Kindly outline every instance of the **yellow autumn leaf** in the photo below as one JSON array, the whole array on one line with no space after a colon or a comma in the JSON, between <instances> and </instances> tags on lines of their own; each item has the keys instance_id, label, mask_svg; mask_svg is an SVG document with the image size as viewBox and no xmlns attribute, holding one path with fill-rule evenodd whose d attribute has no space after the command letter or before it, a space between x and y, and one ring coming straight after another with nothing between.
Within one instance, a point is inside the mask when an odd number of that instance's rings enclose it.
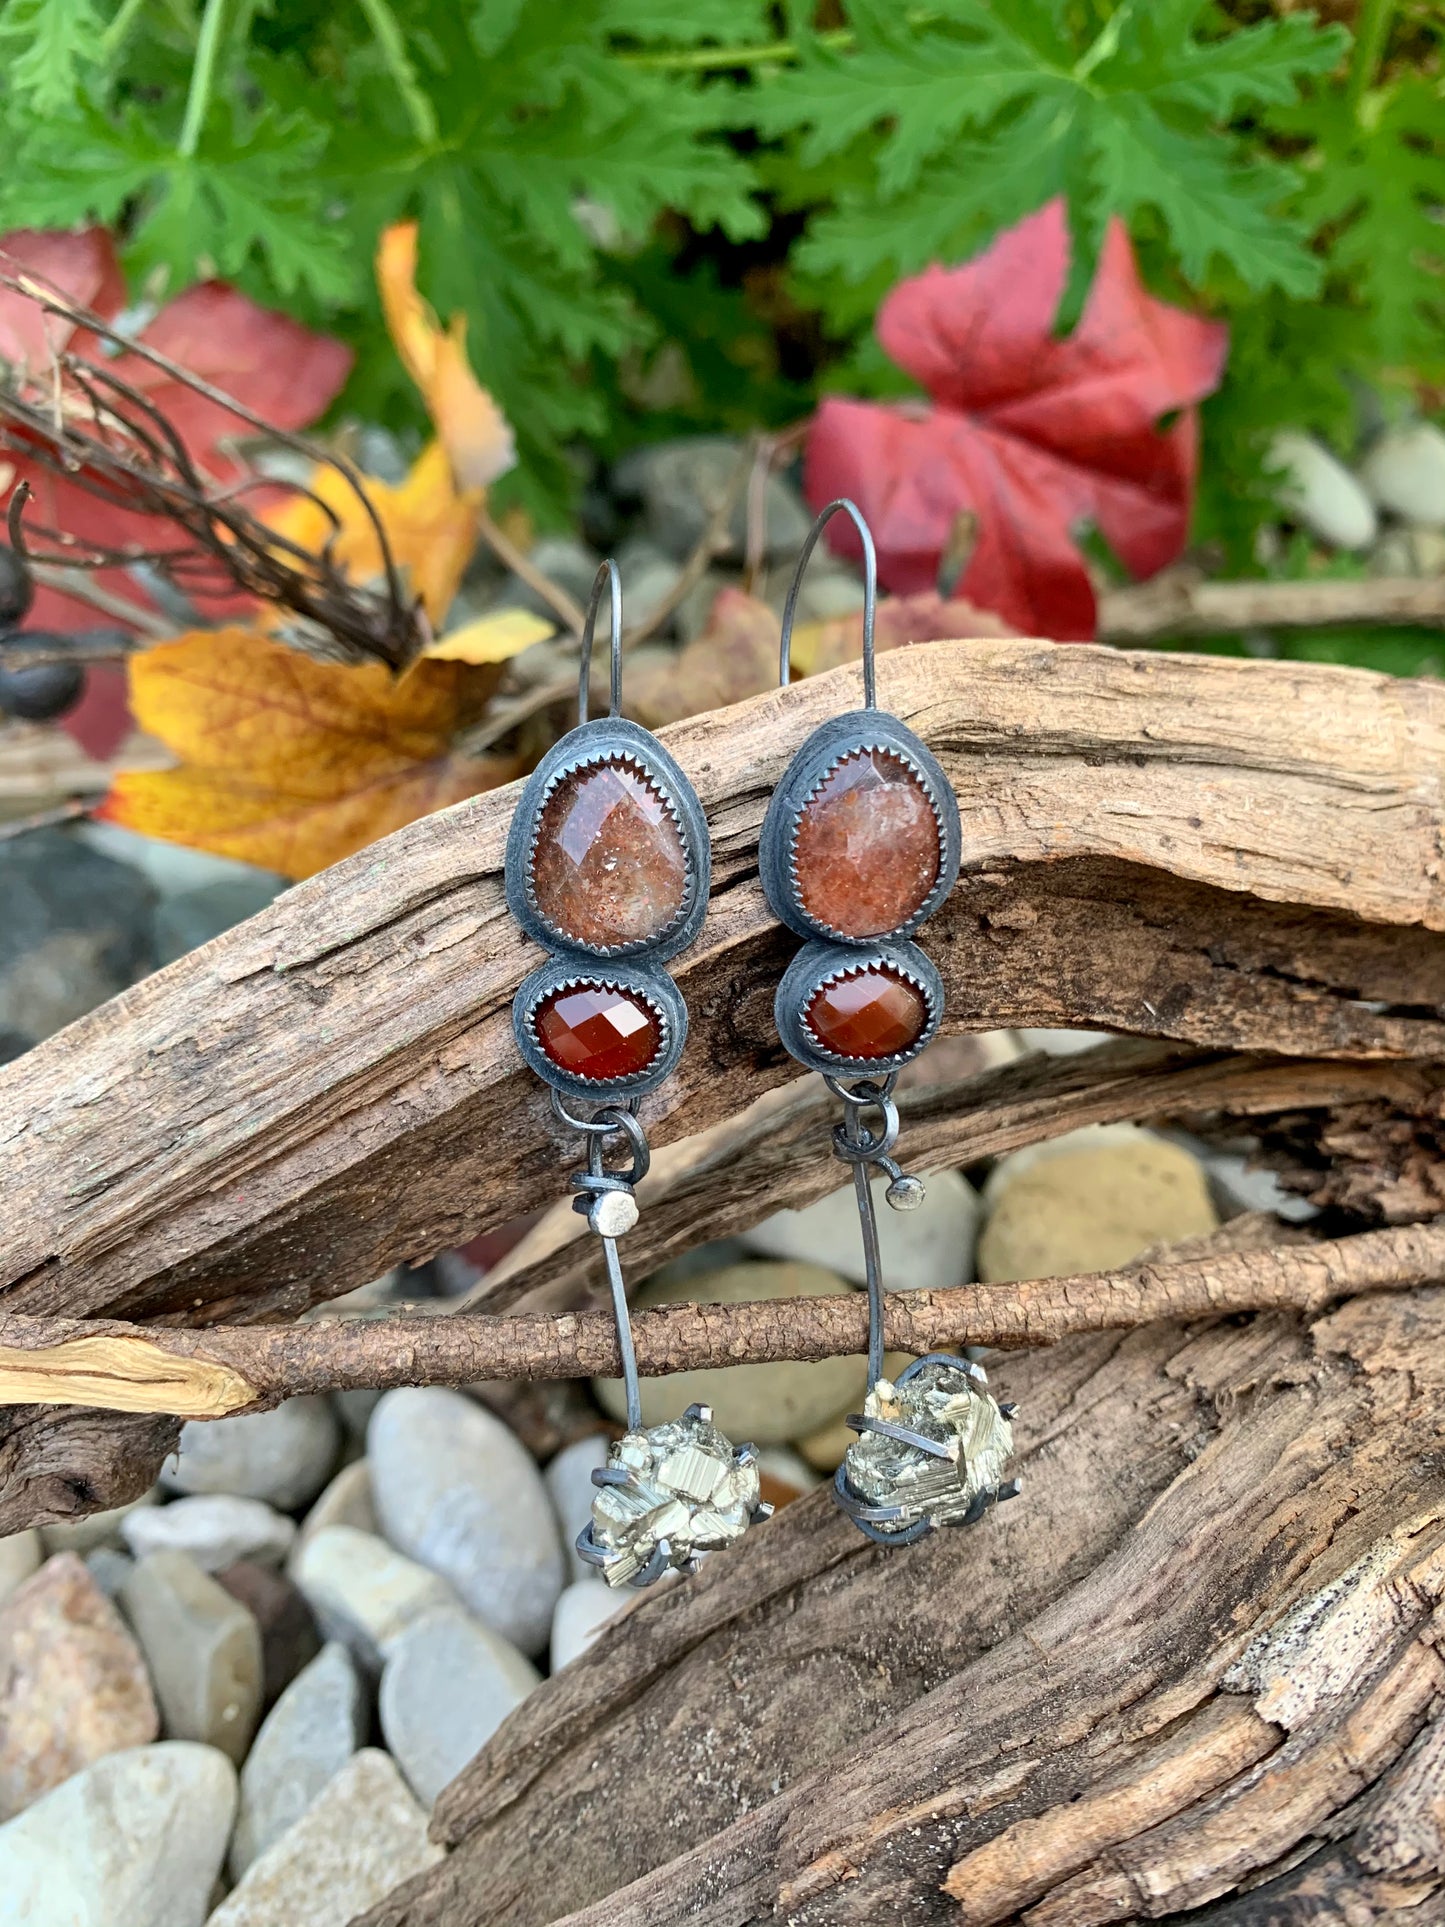
<instances>
[{"instance_id":1,"label":"yellow autumn leaf","mask_svg":"<svg viewBox=\"0 0 1445 1927\"><path fill-rule=\"evenodd\" d=\"M435 641L425 651L424 660L455 661L477 666L502 663L534 644L548 639L556 633L557 624L525 609L509 608L476 618Z\"/></svg>"},{"instance_id":2,"label":"yellow autumn leaf","mask_svg":"<svg viewBox=\"0 0 1445 1927\"><path fill-rule=\"evenodd\" d=\"M478 382L466 357L466 316L455 314L445 330L416 288L418 233L416 222L400 222L383 230L376 255L376 273L386 325L403 363L422 395L461 489L484 488L513 466L517 455L512 431L490 394Z\"/></svg>"},{"instance_id":3,"label":"yellow autumn leaf","mask_svg":"<svg viewBox=\"0 0 1445 1927\"><path fill-rule=\"evenodd\" d=\"M328 866L415 818L512 779L521 770L515 758L459 754L454 745L458 733L480 718L498 682L499 668L425 660L399 681L381 664L354 666L318 662L250 629L195 631L137 654L130 662L130 701L139 726L161 740L179 761L176 769L125 772L116 777L100 815L139 832L252 863L298 880Z\"/></svg>"}]
</instances>

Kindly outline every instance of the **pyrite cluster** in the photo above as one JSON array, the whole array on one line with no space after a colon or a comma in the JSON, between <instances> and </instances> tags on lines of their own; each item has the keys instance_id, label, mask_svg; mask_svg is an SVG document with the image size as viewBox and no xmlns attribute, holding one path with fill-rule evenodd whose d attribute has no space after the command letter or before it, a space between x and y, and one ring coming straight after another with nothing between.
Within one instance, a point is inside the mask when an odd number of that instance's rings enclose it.
<instances>
[{"instance_id":1,"label":"pyrite cluster","mask_svg":"<svg viewBox=\"0 0 1445 1927\"><path fill-rule=\"evenodd\" d=\"M593 1477L598 1485L590 1523L579 1541L579 1550L596 1564L611 1586L645 1583L665 1569L689 1570L701 1553L721 1549L741 1538L750 1523L770 1510L762 1505L755 1449L745 1444L735 1449L711 1421L710 1408L693 1406L678 1420L627 1433L611 1447L608 1465Z\"/></svg>"},{"instance_id":2,"label":"pyrite cluster","mask_svg":"<svg viewBox=\"0 0 1445 1927\"><path fill-rule=\"evenodd\" d=\"M1006 1464L1013 1451L1013 1432L1007 1416L984 1386L983 1373L963 1361L925 1360L895 1381L880 1378L866 1397L863 1418L927 1438L937 1449L930 1453L884 1429L865 1429L847 1451L843 1465L848 1486L870 1506L900 1506L899 1531L926 1518L937 1527L973 1519L1004 1484Z\"/></svg>"}]
</instances>

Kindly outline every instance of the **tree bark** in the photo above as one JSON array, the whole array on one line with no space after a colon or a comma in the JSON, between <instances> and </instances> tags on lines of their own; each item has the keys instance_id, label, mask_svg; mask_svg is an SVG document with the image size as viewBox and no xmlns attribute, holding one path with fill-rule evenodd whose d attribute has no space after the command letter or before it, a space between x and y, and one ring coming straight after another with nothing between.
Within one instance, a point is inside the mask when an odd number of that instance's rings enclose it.
<instances>
[{"instance_id":1,"label":"tree bark","mask_svg":"<svg viewBox=\"0 0 1445 1927\"><path fill-rule=\"evenodd\" d=\"M114 1410L210 1419L264 1409L296 1395L420 1384L468 1385L494 1379L556 1380L619 1375L621 1368L615 1323L605 1312L510 1317L449 1315L441 1311L298 1325L179 1331L107 1321L78 1321L0 1314L0 1395L16 1404L89 1402ZM1070 1334L1133 1327L1163 1318L1274 1309L1314 1310L1347 1293L1399 1290L1445 1276L1445 1222L1316 1243L1303 1230L1274 1247L1137 1264L1115 1271L1035 1281L886 1293L883 1321L888 1349L915 1355L963 1344L1013 1349L1051 1344ZM633 1330L638 1370L644 1377L778 1360L809 1361L867 1351L867 1299L853 1293L728 1306L687 1304L636 1313ZM1263 1217L1270 1233L1283 1239L1286 1229Z\"/></svg>"},{"instance_id":2,"label":"tree bark","mask_svg":"<svg viewBox=\"0 0 1445 1927\"><path fill-rule=\"evenodd\" d=\"M975 1527L888 1552L865 1543L820 1491L784 1511L685 1585L643 1597L517 1710L437 1803L432 1831L452 1852L371 1912L358 1927L753 1927L869 1927L892 1920L1067 1927L1184 1916L1237 1927L1439 1921L1445 1897L1445 1290L1347 1303L1312 1325L1281 1314L1083 1339L997 1364L995 1387L1017 1402L1024 1495Z\"/></svg>"},{"instance_id":3,"label":"tree bark","mask_svg":"<svg viewBox=\"0 0 1445 1927\"><path fill-rule=\"evenodd\" d=\"M514 791L499 791L423 820L283 896L270 910L156 975L0 1072L0 1132L9 1183L0 1308L17 1314L196 1323L278 1319L562 1194L577 1152L513 1050L508 1002L538 954L506 917L500 867ZM948 986L950 1028L1092 1024L1214 1049L1399 1067L1445 1057L1445 900L1440 866L1445 689L1337 669L987 640L896 649L879 661L880 698L938 752L961 800L967 865L957 890L923 937ZM659 1146L718 1124L798 1073L772 1031L772 988L796 944L769 919L756 878L756 839L769 793L806 734L857 698L858 672L846 668L665 731L708 808L716 862L705 940L676 962L693 1025L680 1072L643 1112ZM101 1455L93 1419L25 1410L0 1416L0 1530L130 1496L148 1482L173 1431L151 1418L109 1421Z\"/></svg>"}]
</instances>

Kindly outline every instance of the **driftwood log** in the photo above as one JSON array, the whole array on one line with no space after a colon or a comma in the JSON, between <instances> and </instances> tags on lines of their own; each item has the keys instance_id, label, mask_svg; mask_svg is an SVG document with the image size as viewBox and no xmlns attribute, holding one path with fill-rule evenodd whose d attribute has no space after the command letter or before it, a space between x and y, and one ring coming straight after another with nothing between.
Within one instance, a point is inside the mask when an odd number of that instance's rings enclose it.
<instances>
[{"instance_id":1,"label":"driftwood log","mask_svg":"<svg viewBox=\"0 0 1445 1927\"><path fill-rule=\"evenodd\" d=\"M880 698L938 752L960 797L967 861L957 890L926 933L959 1031L1017 1024L1099 1025L1217 1053L1284 1060L1279 1111L1242 1101L1267 1138L1275 1126L1295 1171L1349 1211L1345 1226L1431 1216L1440 1102L1430 1063L1445 1056L1445 815L1441 799L1445 689L1346 670L993 640L898 649L879 661ZM270 910L168 968L0 1072L0 1124L9 1206L0 1265L0 1311L186 1325L286 1319L406 1258L421 1258L561 1194L577 1153L511 1046L509 998L538 955L506 917L499 870L513 793L499 790L423 820L283 896ZM772 1033L771 991L795 943L769 919L756 878L756 840L770 788L816 722L857 700L858 672L847 668L670 728L667 743L697 784L715 839L714 898L702 941L677 964L693 1023L681 1070L644 1114L659 1147L724 1125L761 1094L797 1076ZM176 1435L173 1419L16 1407L0 1416L0 1531L117 1502L145 1487ZM1041 1103L1009 1142L1056 1130Z\"/></svg>"},{"instance_id":2,"label":"driftwood log","mask_svg":"<svg viewBox=\"0 0 1445 1927\"><path fill-rule=\"evenodd\" d=\"M1081 1024L1133 1034L1076 1060L1033 1060L904 1093L904 1151L918 1168L997 1155L1085 1123L1135 1116L1253 1137L1285 1182L1322 1208L1307 1231L1240 1219L1211 1241L1106 1275L896 1297L889 1336L900 1348L949 1336L1033 1347L990 1368L1000 1394L1016 1401L1024 1497L974 1527L889 1553L870 1546L815 1492L684 1584L641 1599L517 1711L441 1798L433 1823L449 1857L374 1910L365 1927L633 1927L1027 1921L1057 1927L1190 1915L1202 1927L1434 1927L1445 1918L1445 948L1445 689L1348 671L992 641L902 649L879 662L880 696L941 755L963 807L965 874L925 939L947 982L952 1029ZM0 1410L0 1532L126 1499L150 1481L184 1410L234 1410L328 1384L609 1369L612 1336L589 1307L595 1257L559 1207L483 1282L467 1315L289 1327L306 1307L563 1196L576 1153L511 1049L508 1001L537 956L505 918L499 870L512 793L496 792L414 825L305 886L0 1072L9 1211L0 1270L0 1398L35 1401ZM836 1187L827 1098L782 1055L771 1030L771 989L794 944L768 918L755 877L756 839L769 790L810 728L857 697L856 671L841 671L666 732L709 812L717 863L705 938L677 967L694 1025L679 1077L645 1112L658 1152L628 1249L631 1271ZM639 1319L639 1347L650 1369L730 1356L817 1356L862 1342L859 1297ZM84 1393L135 1413L47 1402Z\"/></svg>"},{"instance_id":3,"label":"driftwood log","mask_svg":"<svg viewBox=\"0 0 1445 1927\"><path fill-rule=\"evenodd\" d=\"M889 1552L867 1545L819 1491L793 1505L689 1583L639 1601L515 1712L439 1800L432 1828L452 1853L365 1917L364 1927L751 1927L871 1927L906 1922L1076 1927L1164 1918L1233 1927L1439 1927L1445 1902L1445 1294L1440 1288L1352 1302L1313 1324L1278 1315L1077 1340L998 1364L993 1382L1020 1405L1024 1496L972 1527Z\"/></svg>"}]
</instances>

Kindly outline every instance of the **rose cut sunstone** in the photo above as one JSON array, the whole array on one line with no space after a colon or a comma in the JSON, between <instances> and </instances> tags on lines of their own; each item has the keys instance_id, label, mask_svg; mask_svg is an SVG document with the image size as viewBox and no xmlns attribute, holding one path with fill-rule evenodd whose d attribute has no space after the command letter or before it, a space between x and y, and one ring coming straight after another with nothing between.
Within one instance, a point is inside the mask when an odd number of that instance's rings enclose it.
<instances>
[{"instance_id":1,"label":"rose cut sunstone","mask_svg":"<svg viewBox=\"0 0 1445 1927\"><path fill-rule=\"evenodd\" d=\"M538 911L565 939L596 948L614 948L656 938L672 924L685 903L687 855L676 816L656 784L631 759L616 757L585 766L561 780L542 808L531 856L531 892Z\"/></svg>"},{"instance_id":2,"label":"rose cut sunstone","mask_svg":"<svg viewBox=\"0 0 1445 1927\"><path fill-rule=\"evenodd\" d=\"M613 985L587 983L556 989L541 998L531 1022L542 1051L552 1063L573 1076L600 1083L640 1074L654 1061L662 1044L662 1023L657 1013L638 992Z\"/></svg>"},{"instance_id":3,"label":"rose cut sunstone","mask_svg":"<svg viewBox=\"0 0 1445 1927\"><path fill-rule=\"evenodd\" d=\"M820 985L809 998L803 1015L806 1027L825 1051L839 1058L874 1061L893 1057L911 1049L925 1033L929 1017L928 1002L922 990L897 969L881 963L865 963Z\"/></svg>"},{"instance_id":4,"label":"rose cut sunstone","mask_svg":"<svg viewBox=\"0 0 1445 1927\"><path fill-rule=\"evenodd\" d=\"M791 854L802 909L820 924L852 940L882 936L899 929L920 909L937 881L941 863L938 822L931 799L921 781L899 754L870 746L847 755L820 783L800 812Z\"/></svg>"}]
</instances>

